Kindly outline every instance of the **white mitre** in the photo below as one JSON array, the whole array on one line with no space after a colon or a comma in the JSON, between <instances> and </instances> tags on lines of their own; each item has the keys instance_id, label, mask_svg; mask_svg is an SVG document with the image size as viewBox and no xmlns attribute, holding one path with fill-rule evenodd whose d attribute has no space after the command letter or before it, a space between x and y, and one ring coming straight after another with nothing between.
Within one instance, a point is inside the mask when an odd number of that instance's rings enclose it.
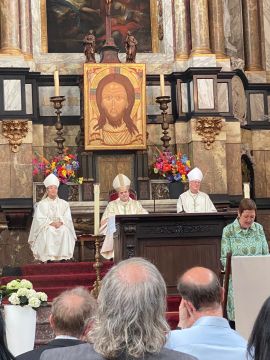
<instances>
[{"instance_id":1,"label":"white mitre","mask_svg":"<svg viewBox=\"0 0 270 360\"><path fill-rule=\"evenodd\" d=\"M190 182L191 181L202 181L203 177L203 175L200 169L196 167L192 169L187 175L187 176Z\"/></svg>"},{"instance_id":2,"label":"white mitre","mask_svg":"<svg viewBox=\"0 0 270 360\"><path fill-rule=\"evenodd\" d=\"M48 185L49 186L55 185L58 189L60 183L58 178L53 174L52 173L48 175L43 182L43 183L47 189Z\"/></svg>"},{"instance_id":3,"label":"white mitre","mask_svg":"<svg viewBox=\"0 0 270 360\"><path fill-rule=\"evenodd\" d=\"M115 190L117 190L123 187L129 187L131 182L129 178L126 176L122 174L118 174L114 179L112 185Z\"/></svg>"}]
</instances>

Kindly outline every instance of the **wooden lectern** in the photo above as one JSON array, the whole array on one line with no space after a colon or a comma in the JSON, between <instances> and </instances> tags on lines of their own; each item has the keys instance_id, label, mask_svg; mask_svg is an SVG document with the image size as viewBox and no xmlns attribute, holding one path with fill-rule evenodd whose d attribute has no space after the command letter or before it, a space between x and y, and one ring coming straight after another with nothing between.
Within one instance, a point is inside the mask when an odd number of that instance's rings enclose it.
<instances>
[{"instance_id":1,"label":"wooden lectern","mask_svg":"<svg viewBox=\"0 0 270 360\"><path fill-rule=\"evenodd\" d=\"M237 215L236 212L223 212L224 213L168 214L126 215L116 215L117 231L114 241L114 258L115 262L135 256L143 257L149 260L155 264L162 274L166 282L169 294L177 294L176 286L177 280L182 272L194 266L202 266L210 268L220 276L220 245L223 228L228 224L234 221Z\"/></svg>"}]
</instances>

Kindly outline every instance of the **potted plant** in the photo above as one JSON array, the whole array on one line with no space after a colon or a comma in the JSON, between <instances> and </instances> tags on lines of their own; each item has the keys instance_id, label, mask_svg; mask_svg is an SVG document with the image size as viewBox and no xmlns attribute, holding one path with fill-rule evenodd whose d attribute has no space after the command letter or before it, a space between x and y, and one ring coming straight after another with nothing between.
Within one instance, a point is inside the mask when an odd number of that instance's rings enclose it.
<instances>
[{"instance_id":1,"label":"potted plant","mask_svg":"<svg viewBox=\"0 0 270 360\"><path fill-rule=\"evenodd\" d=\"M7 344L10 351L15 357L34 348L36 324L36 311L39 307L47 304L47 294L43 292L38 292L34 290L31 282L25 279L11 280L7 285L1 286L0 290L4 305L4 312L6 328L6 334Z\"/></svg>"},{"instance_id":2,"label":"potted plant","mask_svg":"<svg viewBox=\"0 0 270 360\"><path fill-rule=\"evenodd\" d=\"M60 184L58 195L61 199L68 200L68 195L69 191L67 183L72 183L83 184L83 178L77 176L77 172L79 168L79 162L77 156L68 152L68 149L65 149L63 154L58 155L49 160L42 156L36 153L33 161L33 176L41 174L45 177L52 173L58 177Z\"/></svg>"},{"instance_id":3,"label":"potted plant","mask_svg":"<svg viewBox=\"0 0 270 360\"><path fill-rule=\"evenodd\" d=\"M153 164L153 169L154 173L159 175L168 180L169 184L169 188L170 198L178 198L184 187L183 183L187 182L187 175L189 172L191 167L190 165L190 161L186 155L179 152L175 154L167 150L162 152L157 148L158 153L155 157L155 160Z\"/></svg>"}]
</instances>

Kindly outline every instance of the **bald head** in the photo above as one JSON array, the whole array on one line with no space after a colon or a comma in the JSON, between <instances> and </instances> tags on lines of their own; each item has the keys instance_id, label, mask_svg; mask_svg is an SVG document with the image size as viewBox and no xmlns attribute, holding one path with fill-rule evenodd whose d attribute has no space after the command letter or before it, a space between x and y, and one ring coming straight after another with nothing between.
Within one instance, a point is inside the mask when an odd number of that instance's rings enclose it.
<instances>
[{"instance_id":1,"label":"bald head","mask_svg":"<svg viewBox=\"0 0 270 360\"><path fill-rule=\"evenodd\" d=\"M219 280L216 275L212 270L202 267L195 267L186 271L180 278L178 284L178 290L182 298L191 302L197 311L203 308L215 308L221 304L222 300L222 291Z\"/></svg>"},{"instance_id":2,"label":"bald head","mask_svg":"<svg viewBox=\"0 0 270 360\"><path fill-rule=\"evenodd\" d=\"M182 275L183 281L191 283L195 285L207 285L212 282L214 277L216 276L214 272L211 270L207 268L201 267L195 267L193 268L192 268L187 271Z\"/></svg>"},{"instance_id":3,"label":"bald head","mask_svg":"<svg viewBox=\"0 0 270 360\"><path fill-rule=\"evenodd\" d=\"M70 290L67 290L63 292L57 297L53 300L51 311L51 324L56 335L64 335L73 336L79 338L83 335L84 331L88 324L95 314L96 306L96 301L89 292L89 291L81 287L77 287Z\"/></svg>"}]
</instances>

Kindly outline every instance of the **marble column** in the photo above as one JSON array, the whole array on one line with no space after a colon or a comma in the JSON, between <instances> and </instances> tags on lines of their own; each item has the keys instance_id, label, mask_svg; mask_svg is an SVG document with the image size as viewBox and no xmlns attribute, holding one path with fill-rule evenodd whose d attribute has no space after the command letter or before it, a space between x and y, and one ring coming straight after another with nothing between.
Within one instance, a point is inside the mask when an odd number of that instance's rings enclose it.
<instances>
[{"instance_id":1,"label":"marble column","mask_svg":"<svg viewBox=\"0 0 270 360\"><path fill-rule=\"evenodd\" d=\"M188 1L186 0L175 0L175 23L176 45L176 60L187 60L190 52L189 29L189 20L190 22L189 16Z\"/></svg>"},{"instance_id":2,"label":"marble column","mask_svg":"<svg viewBox=\"0 0 270 360\"><path fill-rule=\"evenodd\" d=\"M211 53L210 49L209 32L208 9L208 0L190 0L190 8L191 26L192 48L192 55L199 54L206 54Z\"/></svg>"},{"instance_id":3,"label":"marble column","mask_svg":"<svg viewBox=\"0 0 270 360\"><path fill-rule=\"evenodd\" d=\"M262 70L261 44L260 39L260 30L259 11L258 4L257 0L243 0L242 5L243 3L243 13L244 31L245 53L245 62L247 71L258 71Z\"/></svg>"},{"instance_id":4,"label":"marble column","mask_svg":"<svg viewBox=\"0 0 270 360\"><path fill-rule=\"evenodd\" d=\"M213 53L215 53L217 58L224 58L225 56L224 30L223 17L223 1L221 0L209 0L209 23L211 31L210 33L211 49Z\"/></svg>"},{"instance_id":5,"label":"marble column","mask_svg":"<svg viewBox=\"0 0 270 360\"><path fill-rule=\"evenodd\" d=\"M32 59L31 32L31 21L30 4L30 0L19 0L20 12L20 23L21 45L21 49L23 54L26 59Z\"/></svg>"},{"instance_id":6,"label":"marble column","mask_svg":"<svg viewBox=\"0 0 270 360\"><path fill-rule=\"evenodd\" d=\"M17 55L21 54L20 47L19 19L19 5L18 0L1 0L0 3L1 32L1 48L0 53L5 54Z\"/></svg>"}]
</instances>

